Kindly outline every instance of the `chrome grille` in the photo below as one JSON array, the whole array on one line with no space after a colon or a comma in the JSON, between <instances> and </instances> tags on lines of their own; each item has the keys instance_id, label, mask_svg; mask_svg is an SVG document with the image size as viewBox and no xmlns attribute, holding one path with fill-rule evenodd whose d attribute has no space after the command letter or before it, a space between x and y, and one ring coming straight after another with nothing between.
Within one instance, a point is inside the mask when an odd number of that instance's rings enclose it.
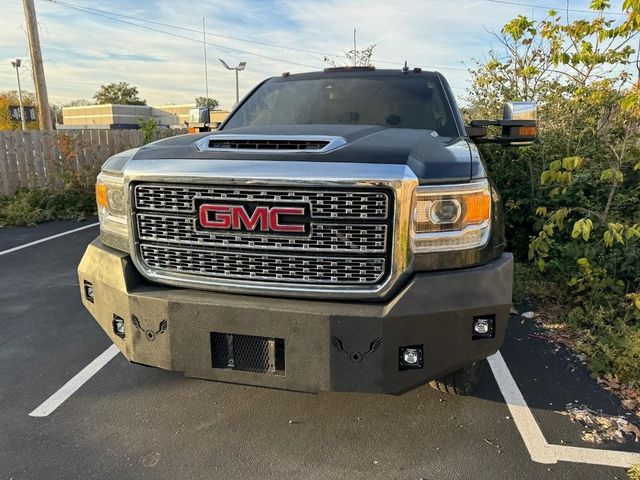
<instances>
[{"instance_id":1,"label":"chrome grille","mask_svg":"<svg viewBox=\"0 0 640 480\"><path fill-rule=\"evenodd\" d=\"M137 256L147 267L168 276L209 279L232 279L244 282L276 282L286 284L341 285L373 285L381 283L389 272L393 196L387 189L366 189L320 190L296 188L249 186L178 185L158 183L140 183L133 187L134 222L137 232ZM309 225L307 235L206 229L198 228L197 202L224 201L254 205L304 205L308 214L306 221Z\"/></svg>"}]
</instances>

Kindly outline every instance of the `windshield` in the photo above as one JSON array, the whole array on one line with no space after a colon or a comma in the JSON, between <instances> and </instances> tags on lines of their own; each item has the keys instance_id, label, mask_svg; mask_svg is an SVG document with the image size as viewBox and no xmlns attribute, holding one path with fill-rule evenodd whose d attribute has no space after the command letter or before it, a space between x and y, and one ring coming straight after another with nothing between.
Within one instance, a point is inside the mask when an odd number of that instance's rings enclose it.
<instances>
[{"instance_id":1,"label":"windshield","mask_svg":"<svg viewBox=\"0 0 640 480\"><path fill-rule=\"evenodd\" d=\"M386 127L434 130L442 136L458 136L456 125L441 86L437 79L424 76L384 76L361 78L349 76L277 81L268 81L249 97L228 122L224 128L232 128L252 126L324 124L378 125Z\"/></svg>"}]
</instances>

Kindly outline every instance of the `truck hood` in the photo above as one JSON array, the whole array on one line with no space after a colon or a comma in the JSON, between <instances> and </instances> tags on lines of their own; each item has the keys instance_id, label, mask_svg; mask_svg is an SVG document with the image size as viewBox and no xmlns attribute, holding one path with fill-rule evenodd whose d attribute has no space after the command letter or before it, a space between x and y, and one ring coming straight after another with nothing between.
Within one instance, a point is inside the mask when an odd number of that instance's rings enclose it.
<instances>
[{"instance_id":1,"label":"truck hood","mask_svg":"<svg viewBox=\"0 0 640 480\"><path fill-rule=\"evenodd\" d=\"M194 135L183 135L169 138L149 144L137 150L131 159L137 161L156 159L177 159L194 160L201 159L328 162L403 164L408 165L422 183L466 182L473 178L483 177L485 171L475 145L463 137L441 137L436 132L427 130L392 128L362 125L293 125L283 126L246 127ZM199 150L196 145L202 138L228 134L241 135L249 140L252 135L261 137L279 135L304 137L321 135L345 139L344 145L324 153L309 152L255 151L231 151Z\"/></svg>"}]
</instances>

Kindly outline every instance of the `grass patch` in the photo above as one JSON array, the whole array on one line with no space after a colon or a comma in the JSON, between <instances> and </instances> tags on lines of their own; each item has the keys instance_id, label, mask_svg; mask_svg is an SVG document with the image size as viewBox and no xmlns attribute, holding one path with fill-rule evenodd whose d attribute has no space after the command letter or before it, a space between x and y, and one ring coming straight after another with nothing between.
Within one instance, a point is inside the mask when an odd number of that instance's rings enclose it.
<instances>
[{"instance_id":1,"label":"grass patch","mask_svg":"<svg viewBox=\"0 0 640 480\"><path fill-rule=\"evenodd\" d=\"M22 189L12 196L0 198L0 227L17 226L30 226L50 220L79 220L96 215L96 207L94 193L82 188L71 188L57 192L44 189Z\"/></svg>"}]
</instances>

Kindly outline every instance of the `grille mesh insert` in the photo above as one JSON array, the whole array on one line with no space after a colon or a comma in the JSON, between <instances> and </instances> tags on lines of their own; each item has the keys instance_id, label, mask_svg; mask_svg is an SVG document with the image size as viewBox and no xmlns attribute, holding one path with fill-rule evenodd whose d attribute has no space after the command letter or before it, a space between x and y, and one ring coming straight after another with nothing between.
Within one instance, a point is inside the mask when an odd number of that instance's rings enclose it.
<instances>
[{"instance_id":1,"label":"grille mesh insert","mask_svg":"<svg viewBox=\"0 0 640 480\"><path fill-rule=\"evenodd\" d=\"M258 202L267 204L286 203L303 203L311 205L311 217L319 219L333 218L348 219L386 219L389 211L389 195L381 191L303 191L294 189L260 188L238 188L223 186L140 184L135 187L136 209L143 210L169 212L194 213L195 209L193 199L197 197L207 199Z\"/></svg>"},{"instance_id":2,"label":"grille mesh insert","mask_svg":"<svg viewBox=\"0 0 640 480\"><path fill-rule=\"evenodd\" d=\"M166 269L183 273L215 277L255 280L273 280L287 282L299 282L319 284L343 283L352 284L375 284L381 279L385 271L385 258L361 258L259 254L251 254L243 252L203 250L171 247L162 245L142 244L141 249L143 258L151 268Z\"/></svg>"},{"instance_id":3,"label":"grille mesh insert","mask_svg":"<svg viewBox=\"0 0 640 480\"><path fill-rule=\"evenodd\" d=\"M209 231L199 230L194 227L195 218L154 214L138 214L137 219L139 238L143 240L200 246L220 246L237 248L318 251L349 252L365 252L382 253L386 250L387 224L357 224L353 225L317 223L313 225L309 236L285 236L247 235L239 232Z\"/></svg>"}]
</instances>

